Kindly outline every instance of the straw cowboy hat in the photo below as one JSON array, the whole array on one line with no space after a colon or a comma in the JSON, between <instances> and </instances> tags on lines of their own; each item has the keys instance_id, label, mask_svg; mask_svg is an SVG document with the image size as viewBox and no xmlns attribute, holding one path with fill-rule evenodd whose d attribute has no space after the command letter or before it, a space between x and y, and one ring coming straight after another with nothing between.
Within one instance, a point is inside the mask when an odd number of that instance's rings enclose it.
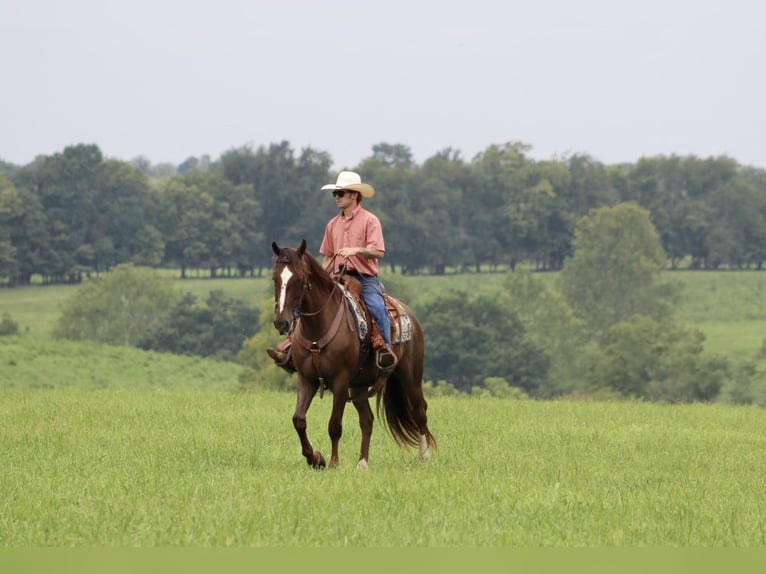
<instances>
[{"instance_id":1,"label":"straw cowboy hat","mask_svg":"<svg viewBox=\"0 0 766 574\"><path fill-rule=\"evenodd\" d=\"M375 192L374 188L370 184L362 183L360 175L354 172L348 171L343 171L339 173L336 183L324 185L321 189L334 191L337 190L347 190L359 192L363 198L370 198L374 196Z\"/></svg>"}]
</instances>

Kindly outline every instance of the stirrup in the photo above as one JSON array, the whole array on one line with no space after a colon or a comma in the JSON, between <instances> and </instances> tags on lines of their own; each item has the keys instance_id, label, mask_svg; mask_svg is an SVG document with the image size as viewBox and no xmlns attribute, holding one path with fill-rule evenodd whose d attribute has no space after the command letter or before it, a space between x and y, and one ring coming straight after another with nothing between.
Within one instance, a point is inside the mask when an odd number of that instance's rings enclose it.
<instances>
[{"instance_id":1,"label":"stirrup","mask_svg":"<svg viewBox=\"0 0 766 574\"><path fill-rule=\"evenodd\" d=\"M388 347L382 347L377 350L375 358L378 370L387 375L395 368L398 362L398 359L395 353Z\"/></svg>"}]
</instances>

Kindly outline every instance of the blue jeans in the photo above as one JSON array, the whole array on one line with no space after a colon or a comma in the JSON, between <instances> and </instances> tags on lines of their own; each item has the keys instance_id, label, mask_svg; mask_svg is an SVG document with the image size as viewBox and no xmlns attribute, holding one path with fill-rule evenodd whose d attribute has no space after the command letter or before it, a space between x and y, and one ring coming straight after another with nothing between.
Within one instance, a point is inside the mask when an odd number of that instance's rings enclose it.
<instances>
[{"instance_id":1,"label":"blue jeans","mask_svg":"<svg viewBox=\"0 0 766 574\"><path fill-rule=\"evenodd\" d=\"M380 333L386 344L391 345L391 327L390 318L383 297L382 285L377 277L354 276L362 283L362 291L361 295L366 305L379 327Z\"/></svg>"}]
</instances>

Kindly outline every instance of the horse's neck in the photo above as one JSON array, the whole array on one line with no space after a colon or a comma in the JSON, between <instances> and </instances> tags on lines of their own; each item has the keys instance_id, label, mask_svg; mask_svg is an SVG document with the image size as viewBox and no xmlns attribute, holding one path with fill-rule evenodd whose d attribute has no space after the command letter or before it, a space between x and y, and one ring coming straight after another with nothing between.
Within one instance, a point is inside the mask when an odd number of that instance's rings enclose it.
<instances>
[{"instance_id":1,"label":"horse's neck","mask_svg":"<svg viewBox=\"0 0 766 574\"><path fill-rule=\"evenodd\" d=\"M305 305L300 318L300 322L302 334L308 338L320 338L329 327L338 311L338 305L342 303L342 298L339 293L336 293L337 287L333 287L328 289L314 287L307 295L305 299Z\"/></svg>"}]
</instances>

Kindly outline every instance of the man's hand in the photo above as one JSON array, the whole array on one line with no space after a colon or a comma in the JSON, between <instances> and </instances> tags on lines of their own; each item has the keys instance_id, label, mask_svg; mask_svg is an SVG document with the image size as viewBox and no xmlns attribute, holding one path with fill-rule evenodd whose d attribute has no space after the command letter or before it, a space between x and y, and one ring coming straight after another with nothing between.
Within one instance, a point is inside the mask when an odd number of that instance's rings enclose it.
<instances>
[{"instance_id":1,"label":"man's hand","mask_svg":"<svg viewBox=\"0 0 766 574\"><path fill-rule=\"evenodd\" d=\"M362 252L363 248L355 247L344 247L339 250L338 254L346 259L354 255L358 255Z\"/></svg>"}]
</instances>

